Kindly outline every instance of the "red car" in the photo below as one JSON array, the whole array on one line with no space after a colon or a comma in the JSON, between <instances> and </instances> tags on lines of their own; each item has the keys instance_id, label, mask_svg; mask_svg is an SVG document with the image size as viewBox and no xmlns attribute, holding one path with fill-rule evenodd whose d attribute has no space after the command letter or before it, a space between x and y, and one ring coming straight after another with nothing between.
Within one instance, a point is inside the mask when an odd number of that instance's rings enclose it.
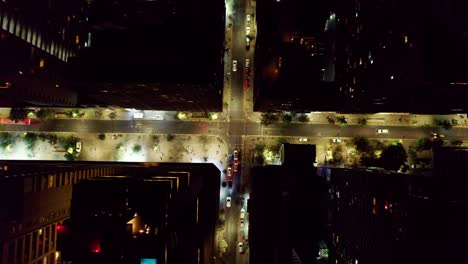
<instances>
[{"instance_id":1,"label":"red car","mask_svg":"<svg viewBox=\"0 0 468 264\"><path fill-rule=\"evenodd\" d=\"M244 84L244 88L247 89L249 88L249 79L245 79Z\"/></svg>"},{"instance_id":2,"label":"red car","mask_svg":"<svg viewBox=\"0 0 468 264\"><path fill-rule=\"evenodd\" d=\"M246 67L244 71L246 77L249 77L250 75L250 68L248 67Z\"/></svg>"},{"instance_id":3,"label":"red car","mask_svg":"<svg viewBox=\"0 0 468 264\"><path fill-rule=\"evenodd\" d=\"M234 174L237 175L238 175L239 169L239 162L237 161L235 162L234 163Z\"/></svg>"}]
</instances>

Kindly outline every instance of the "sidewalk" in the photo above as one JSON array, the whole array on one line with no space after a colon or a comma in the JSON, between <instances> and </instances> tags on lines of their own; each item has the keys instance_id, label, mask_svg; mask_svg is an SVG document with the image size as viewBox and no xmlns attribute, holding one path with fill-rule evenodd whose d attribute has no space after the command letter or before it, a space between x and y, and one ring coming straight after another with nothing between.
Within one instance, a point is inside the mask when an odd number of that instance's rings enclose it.
<instances>
[{"instance_id":1,"label":"sidewalk","mask_svg":"<svg viewBox=\"0 0 468 264\"><path fill-rule=\"evenodd\" d=\"M453 119L456 124L454 127L461 128L468 128L468 118L466 114L440 115L419 115L396 113L359 114L344 114L332 112L319 112L315 113L306 114L309 118L309 122L301 122L293 119L292 123L311 124L329 124L327 117L328 116L332 117L336 122L336 117L343 116L347 118L348 125L359 125L359 118L365 118L367 122L367 125L374 126L411 126L415 127L420 126L437 126L434 120L446 120L452 122ZM247 117L251 122L261 122L261 112L252 112L246 111ZM281 123L281 120L277 121Z\"/></svg>"}]
</instances>

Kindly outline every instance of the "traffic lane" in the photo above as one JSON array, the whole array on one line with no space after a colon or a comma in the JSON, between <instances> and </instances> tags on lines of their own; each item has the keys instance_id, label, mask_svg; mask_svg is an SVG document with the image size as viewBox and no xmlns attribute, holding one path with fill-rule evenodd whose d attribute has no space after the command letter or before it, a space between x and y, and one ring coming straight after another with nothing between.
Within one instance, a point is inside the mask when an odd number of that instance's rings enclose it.
<instances>
[{"instance_id":1,"label":"traffic lane","mask_svg":"<svg viewBox=\"0 0 468 264\"><path fill-rule=\"evenodd\" d=\"M144 132L162 134L209 134L209 122L173 121L140 120L136 122L132 122L131 120L96 120L52 119L39 126L31 126L29 130L36 131L65 132L84 132L84 131L92 133L137 133ZM12 129L12 131L26 131L19 129Z\"/></svg>"},{"instance_id":2,"label":"traffic lane","mask_svg":"<svg viewBox=\"0 0 468 264\"><path fill-rule=\"evenodd\" d=\"M239 211L235 201L235 197L232 197L233 201L231 208L226 208L226 223L225 221L226 229L226 241L228 245L227 253L228 257L228 263L236 263L237 242L238 238L237 234L239 231L237 222L239 215L238 211Z\"/></svg>"},{"instance_id":3,"label":"traffic lane","mask_svg":"<svg viewBox=\"0 0 468 264\"><path fill-rule=\"evenodd\" d=\"M263 136L280 136L325 137L349 137L360 136L376 138L417 138L426 136L430 136L431 132L438 129L433 127L391 127L388 134L380 134L376 131L383 126L365 126L367 127L349 125L343 128L336 125L322 124L307 124L293 123L286 126L280 125L275 125L263 126ZM248 125L246 131L246 135L260 135L255 131L258 131L255 126ZM457 135L462 135L462 132L456 131ZM468 133L464 133L464 137L468 137Z\"/></svg>"}]
</instances>

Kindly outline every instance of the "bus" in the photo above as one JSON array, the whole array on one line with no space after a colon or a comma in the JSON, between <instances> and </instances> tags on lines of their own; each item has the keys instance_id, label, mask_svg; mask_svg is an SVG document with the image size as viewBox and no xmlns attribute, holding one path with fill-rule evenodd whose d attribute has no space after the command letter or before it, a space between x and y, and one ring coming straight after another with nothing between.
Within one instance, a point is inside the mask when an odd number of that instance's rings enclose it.
<instances>
[{"instance_id":1,"label":"bus","mask_svg":"<svg viewBox=\"0 0 468 264\"><path fill-rule=\"evenodd\" d=\"M29 118L27 118L21 121L16 122L8 118L1 118L0 120L0 124L11 125L30 125L31 123L31 119Z\"/></svg>"}]
</instances>

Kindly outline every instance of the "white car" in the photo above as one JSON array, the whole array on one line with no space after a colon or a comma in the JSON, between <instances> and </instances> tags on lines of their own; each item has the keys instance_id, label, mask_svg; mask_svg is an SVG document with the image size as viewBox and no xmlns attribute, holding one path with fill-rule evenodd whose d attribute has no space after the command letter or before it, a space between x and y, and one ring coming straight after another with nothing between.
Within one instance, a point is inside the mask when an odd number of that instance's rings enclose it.
<instances>
[{"instance_id":1,"label":"white car","mask_svg":"<svg viewBox=\"0 0 468 264\"><path fill-rule=\"evenodd\" d=\"M243 244L243 242L239 242L238 246L239 244L239 253L242 254L244 253Z\"/></svg>"},{"instance_id":2,"label":"white car","mask_svg":"<svg viewBox=\"0 0 468 264\"><path fill-rule=\"evenodd\" d=\"M306 142L309 140L306 138L300 138L299 141L302 142Z\"/></svg>"},{"instance_id":3,"label":"white car","mask_svg":"<svg viewBox=\"0 0 468 264\"><path fill-rule=\"evenodd\" d=\"M335 138L331 141L334 143L341 143L342 141L342 140L338 138Z\"/></svg>"},{"instance_id":4,"label":"white car","mask_svg":"<svg viewBox=\"0 0 468 264\"><path fill-rule=\"evenodd\" d=\"M79 142L76 142L76 148L75 149L77 153L80 153L81 151L82 146L81 141L77 141Z\"/></svg>"},{"instance_id":5,"label":"white car","mask_svg":"<svg viewBox=\"0 0 468 264\"><path fill-rule=\"evenodd\" d=\"M230 208L231 206L231 197L229 196L227 197L226 198L226 207Z\"/></svg>"},{"instance_id":6,"label":"white car","mask_svg":"<svg viewBox=\"0 0 468 264\"><path fill-rule=\"evenodd\" d=\"M389 133L389 130L387 129L378 129L377 132L379 134L385 134Z\"/></svg>"},{"instance_id":7,"label":"white car","mask_svg":"<svg viewBox=\"0 0 468 264\"><path fill-rule=\"evenodd\" d=\"M251 19L251 15L247 15L246 19L247 23L250 23Z\"/></svg>"},{"instance_id":8,"label":"white car","mask_svg":"<svg viewBox=\"0 0 468 264\"><path fill-rule=\"evenodd\" d=\"M237 60L233 60L232 71L235 72L237 71Z\"/></svg>"},{"instance_id":9,"label":"white car","mask_svg":"<svg viewBox=\"0 0 468 264\"><path fill-rule=\"evenodd\" d=\"M246 27L246 35L250 35L251 31L250 27Z\"/></svg>"},{"instance_id":10,"label":"white car","mask_svg":"<svg viewBox=\"0 0 468 264\"><path fill-rule=\"evenodd\" d=\"M245 66L245 67L249 68L247 67L250 67L250 59L246 59Z\"/></svg>"},{"instance_id":11,"label":"white car","mask_svg":"<svg viewBox=\"0 0 468 264\"><path fill-rule=\"evenodd\" d=\"M140 119L144 118L144 114L143 111L135 111L134 114L134 119Z\"/></svg>"},{"instance_id":12,"label":"white car","mask_svg":"<svg viewBox=\"0 0 468 264\"><path fill-rule=\"evenodd\" d=\"M245 217L245 210L243 207L241 210L240 219L241 223L244 223Z\"/></svg>"}]
</instances>

